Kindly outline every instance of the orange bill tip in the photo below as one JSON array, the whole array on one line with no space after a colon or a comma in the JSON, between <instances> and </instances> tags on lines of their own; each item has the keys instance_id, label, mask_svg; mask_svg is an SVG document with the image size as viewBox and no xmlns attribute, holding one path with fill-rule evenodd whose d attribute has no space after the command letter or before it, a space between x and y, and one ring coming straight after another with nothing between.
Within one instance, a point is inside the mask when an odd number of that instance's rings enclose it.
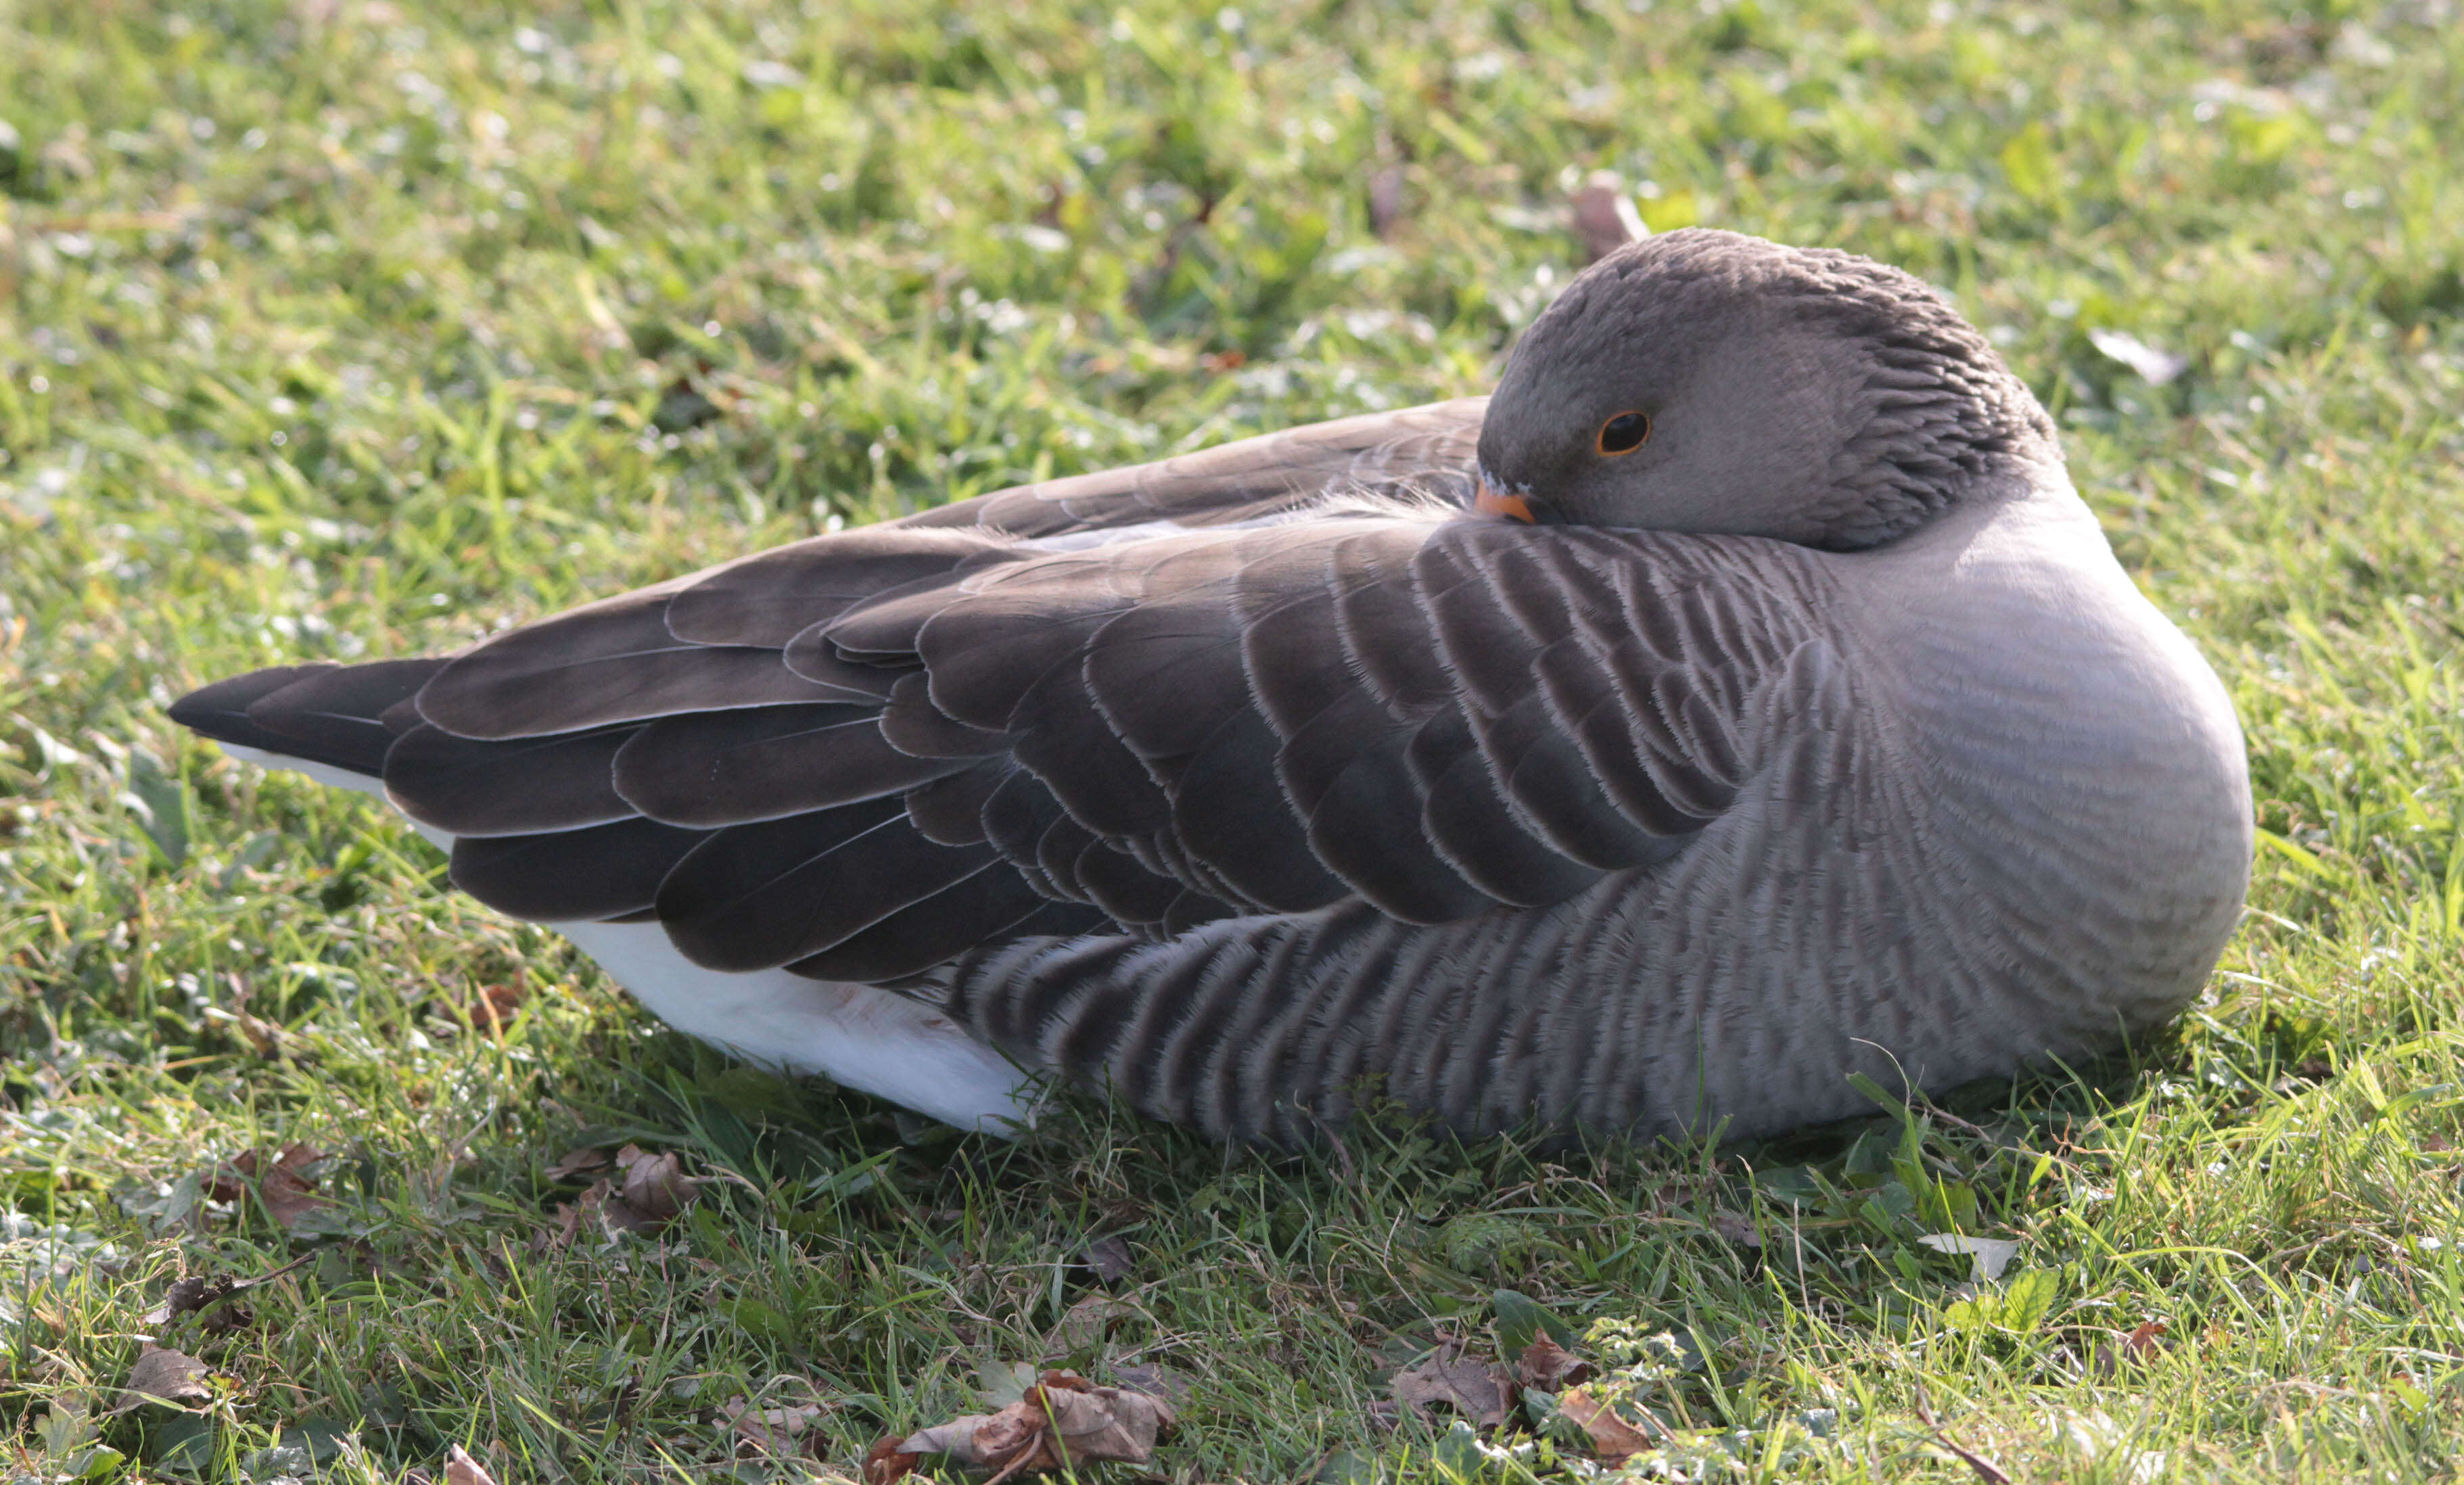
<instances>
[{"instance_id":1,"label":"orange bill tip","mask_svg":"<svg viewBox=\"0 0 2464 1485\"><path fill-rule=\"evenodd\" d=\"M1476 485L1472 508L1482 513L1502 516L1529 524L1534 522L1535 518L1528 500L1520 495L1499 493L1484 480Z\"/></svg>"}]
</instances>

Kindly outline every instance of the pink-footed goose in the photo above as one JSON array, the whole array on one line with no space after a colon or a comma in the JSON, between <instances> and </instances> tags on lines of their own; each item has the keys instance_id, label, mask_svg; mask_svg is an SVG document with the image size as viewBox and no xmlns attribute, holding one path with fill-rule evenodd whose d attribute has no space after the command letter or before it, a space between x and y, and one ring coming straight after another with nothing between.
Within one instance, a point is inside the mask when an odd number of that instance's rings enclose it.
<instances>
[{"instance_id":1,"label":"pink-footed goose","mask_svg":"<svg viewBox=\"0 0 2464 1485\"><path fill-rule=\"evenodd\" d=\"M2227 694L2188 641L2133 588L2067 478L2050 420L1980 336L1920 281L1857 256L1694 229L1637 242L1584 273L1525 335L1493 396L1306 426L1155 464L1036 484L771 551L515 629L450 657L269 668L198 689L172 715L239 755L382 794L450 854L454 884L509 914L556 926L669 1024L762 1063L826 1076L964 1126L1023 1117L1046 1073L1111 1086L1139 1109L1227 1139L1302 1141L1374 1092L1461 1129L1765 1132L1858 1109L1851 1073L1932 1088L2107 1047L2195 996L2238 917L2253 835L2243 748Z\"/></svg>"}]
</instances>

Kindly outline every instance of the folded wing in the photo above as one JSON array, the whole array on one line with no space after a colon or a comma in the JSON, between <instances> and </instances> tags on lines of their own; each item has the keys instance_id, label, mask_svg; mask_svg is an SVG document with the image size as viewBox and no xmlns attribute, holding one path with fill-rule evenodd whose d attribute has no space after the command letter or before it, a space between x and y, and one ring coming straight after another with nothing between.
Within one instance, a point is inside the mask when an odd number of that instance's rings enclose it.
<instances>
[{"instance_id":1,"label":"folded wing","mask_svg":"<svg viewBox=\"0 0 2464 1485\"><path fill-rule=\"evenodd\" d=\"M378 774L406 813L453 836L452 880L508 912L551 921L655 917L689 959L715 970L789 969L821 978L892 982L996 942L1101 930L1162 938L1213 919L1364 904L1402 923L1435 924L1563 901L1610 874L1658 865L1729 806L1791 712L1812 705L1826 656L1808 624L1815 570L1745 540L1469 521L1400 498L1281 518L1316 501L1453 477L1478 426L1476 403L1325 425L1152 466L1003 492L888 525L801 543L515 630L451 660L263 673L199 691L174 714L208 734Z\"/></svg>"}]
</instances>

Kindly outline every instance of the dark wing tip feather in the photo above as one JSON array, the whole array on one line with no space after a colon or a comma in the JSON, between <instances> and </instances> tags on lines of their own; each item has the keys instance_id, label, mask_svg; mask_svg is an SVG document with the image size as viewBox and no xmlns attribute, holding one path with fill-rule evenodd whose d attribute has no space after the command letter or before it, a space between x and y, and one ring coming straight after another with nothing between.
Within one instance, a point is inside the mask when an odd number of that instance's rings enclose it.
<instances>
[{"instance_id":1,"label":"dark wing tip feather","mask_svg":"<svg viewBox=\"0 0 2464 1485\"><path fill-rule=\"evenodd\" d=\"M330 662L268 667L210 683L187 693L172 704L167 713L174 722L210 739L253 747L272 747L275 734L249 718L249 710L255 701L308 675L336 668Z\"/></svg>"},{"instance_id":2,"label":"dark wing tip feather","mask_svg":"<svg viewBox=\"0 0 2464 1485\"><path fill-rule=\"evenodd\" d=\"M204 736L374 776L381 776L385 755L397 734L387 719L447 663L440 657L374 662L347 666L324 663L271 667L209 685L186 695L170 707L171 719Z\"/></svg>"}]
</instances>

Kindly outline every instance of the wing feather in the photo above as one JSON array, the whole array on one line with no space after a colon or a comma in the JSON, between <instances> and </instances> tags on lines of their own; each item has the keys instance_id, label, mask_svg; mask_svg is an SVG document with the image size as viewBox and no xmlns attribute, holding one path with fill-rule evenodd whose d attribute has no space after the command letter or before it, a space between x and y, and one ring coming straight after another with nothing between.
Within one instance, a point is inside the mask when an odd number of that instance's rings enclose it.
<instances>
[{"instance_id":1,"label":"wing feather","mask_svg":"<svg viewBox=\"0 0 2464 1485\"><path fill-rule=\"evenodd\" d=\"M898 750L884 734L878 711L851 705L803 704L663 716L635 732L612 756L613 792L636 813L667 823L708 828L757 821L898 795L965 769L968 760L915 756Z\"/></svg>"},{"instance_id":2,"label":"wing feather","mask_svg":"<svg viewBox=\"0 0 2464 1485\"><path fill-rule=\"evenodd\" d=\"M777 967L820 953L901 909L952 886L996 860L991 846L940 846L906 825L903 802L891 797L715 831L671 870L660 884L653 906L677 949L697 965L715 970L747 971Z\"/></svg>"},{"instance_id":3,"label":"wing feather","mask_svg":"<svg viewBox=\"0 0 2464 1485\"><path fill-rule=\"evenodd\" d=\"M546 921L654 915L693 963L858 980L903 980L1025 934L1114 930L1145 940L1242 914L1372 913L1425 925L1566 901L1615 873L1667 862L1776 756L1762 737L1817 699L1824 661L1808 657L1803 587L1762 582L1767 555L1745 540L1444 519L1411 489L1459 492L1483 407L1474 401L1303 428L1140 467L1024 487L863 531L817 537L507 632L451 659L274 671L209 688L181 702L180 719L218 736L378 772L409 814L454 834L452 880L495 906ZM1246 1025L1286 972L1265 962L1195 989L1170 975L1120 993L1173 1029L1171 997L1203 992ZM1243 1121L1219 1069L1175 1062L1157 1076ZM1168 1028L1132 1038L1190 1049ZM1822 769L1788 753L1816 790Z\"/></svg>"},{"instance_id":4,"label":"wing feather","mask_svg":"<svg viewBox=\"0 0 2464 1485\"><path fill-rule=\"evenodd\" d=\"M636 730L606 730L497 743L463 739L423 723L395 739L381 765L388 797L413 819L457 837L528 835L615 823L638 813L613 786L613 761Z\"/></svg>"},{"instance_id":5,"label":"wing feather","mask_svg":"<svg viewBox=\"0 0 2464 1485\"><path fill-rule=\"evenodd\" d=\"M462 837L453 841L448 876L455 885L510 915L542 922L599 921L621 918L652 908L662 882L674 865L706 838L704 834L639 819L564 832L501 837Z\"/></svg>"}]
</instances>

